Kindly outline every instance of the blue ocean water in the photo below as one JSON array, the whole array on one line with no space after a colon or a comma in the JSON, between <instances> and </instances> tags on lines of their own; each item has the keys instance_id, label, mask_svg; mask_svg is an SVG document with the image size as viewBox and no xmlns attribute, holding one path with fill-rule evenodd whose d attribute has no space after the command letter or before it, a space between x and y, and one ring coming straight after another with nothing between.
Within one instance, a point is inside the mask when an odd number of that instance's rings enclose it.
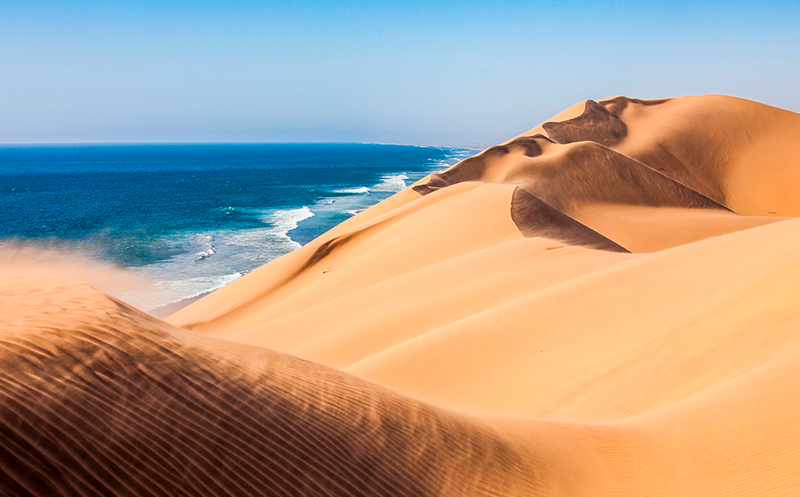
<instances>
[{"instance_id":1,"label":"blue ocean water","mask_svg":"<svg viewBox=\"0 0 800 497\"><path fill-rule=\"evenodd\" d=\"M214 290L273 259L295 249L359 211L387 197L429 173L441 170L476 152L468 149L365 144L137 144L113 145L0 146L0 241L32 243L79 253L118 265L156 282L157 291L144 295L128 295L126 299L146 310L192 298Z\"/></svg>"}]
</instances>

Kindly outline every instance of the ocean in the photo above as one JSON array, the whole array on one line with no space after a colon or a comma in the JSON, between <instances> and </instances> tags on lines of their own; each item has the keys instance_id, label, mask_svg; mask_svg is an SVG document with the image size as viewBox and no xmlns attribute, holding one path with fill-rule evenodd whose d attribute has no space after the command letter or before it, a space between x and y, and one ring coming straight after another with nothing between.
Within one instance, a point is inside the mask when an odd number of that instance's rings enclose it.
<instances>
[{"instance_id":1,"label":"ocean","mask_svg":"<svg viewBox=\"0 0 800 497\"><path fill-rule=\"evenodd\" d=\"M429 173L439 171L477 152L471 149L368 144L106 144L84 145L0 146L0 244L43 248L53 252L78 255L116 266L153 284L119 296L143 310L159 314L159 308L173 310L304 244L354 214L382 200Z\"/></svg>"}]
</instances>

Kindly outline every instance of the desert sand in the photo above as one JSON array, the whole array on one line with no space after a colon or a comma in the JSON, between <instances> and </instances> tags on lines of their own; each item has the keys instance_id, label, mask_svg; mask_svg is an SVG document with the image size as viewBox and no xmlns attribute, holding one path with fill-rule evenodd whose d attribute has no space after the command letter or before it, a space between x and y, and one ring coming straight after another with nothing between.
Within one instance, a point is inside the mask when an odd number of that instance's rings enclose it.
<instances>
[{"instance_id":1,"label":"desert sand","mask_svg":"<svg viewBox=\"0 0 800 497\"><path fill-rule=\"evenodd\" d=\"M297 250L254 271L161 321L67 276L26 269L23 264L0 266L0 490L7 495L336 495L767 496L800 494L800 218L800 115L743 99L710 95L647 101L618 97L580 102L539 126L421 181L350 219Z\"/></svg>"}]
</instances>

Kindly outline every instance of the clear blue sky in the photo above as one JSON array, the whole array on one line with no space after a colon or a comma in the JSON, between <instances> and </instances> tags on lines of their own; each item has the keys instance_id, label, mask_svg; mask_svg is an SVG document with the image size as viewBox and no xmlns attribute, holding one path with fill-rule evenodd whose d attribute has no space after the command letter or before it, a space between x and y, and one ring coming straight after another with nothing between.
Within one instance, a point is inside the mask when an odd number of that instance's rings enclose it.
<instances>
[{"instance_id":1,"label":"clear blue sky","mask_svg":"<svg viewBox=\"0 0 800 497\"><path fill-rule=\"evenodd\" d=\"M756 3L750 2L574 2L452 1L400 2L360 1L225 2L219 1L74 1L0 0L0 143L40 142L327 141L380 142L453 145L489 145L525 131L576 101L619 94L647 98L709 93L731 94L800 112L800 1Z\"/></svg>"}]
</instances>

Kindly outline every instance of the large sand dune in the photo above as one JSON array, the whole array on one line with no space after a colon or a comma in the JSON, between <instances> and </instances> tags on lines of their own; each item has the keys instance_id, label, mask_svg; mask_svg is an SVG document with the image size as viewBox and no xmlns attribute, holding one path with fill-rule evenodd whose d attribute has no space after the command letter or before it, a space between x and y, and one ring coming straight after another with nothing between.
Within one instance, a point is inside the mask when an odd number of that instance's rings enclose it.
<instances>
[{"instance_id":1,"label":"large sand dune","mask_svg":"<svg viewBox=\"0 0 800 497\"><path fill-rule=\"evenodd\" d=\"M62 495L147 494L176 495L798 495L800 484L800 262L800 115L732 97L705 96L646 101L618 97L579 103L532 130L427 178L347 221L294 252L272 262L160 322L82 284L5 268L0 305L0 486L6 494Z\"/></svg>"}]
</instances>

